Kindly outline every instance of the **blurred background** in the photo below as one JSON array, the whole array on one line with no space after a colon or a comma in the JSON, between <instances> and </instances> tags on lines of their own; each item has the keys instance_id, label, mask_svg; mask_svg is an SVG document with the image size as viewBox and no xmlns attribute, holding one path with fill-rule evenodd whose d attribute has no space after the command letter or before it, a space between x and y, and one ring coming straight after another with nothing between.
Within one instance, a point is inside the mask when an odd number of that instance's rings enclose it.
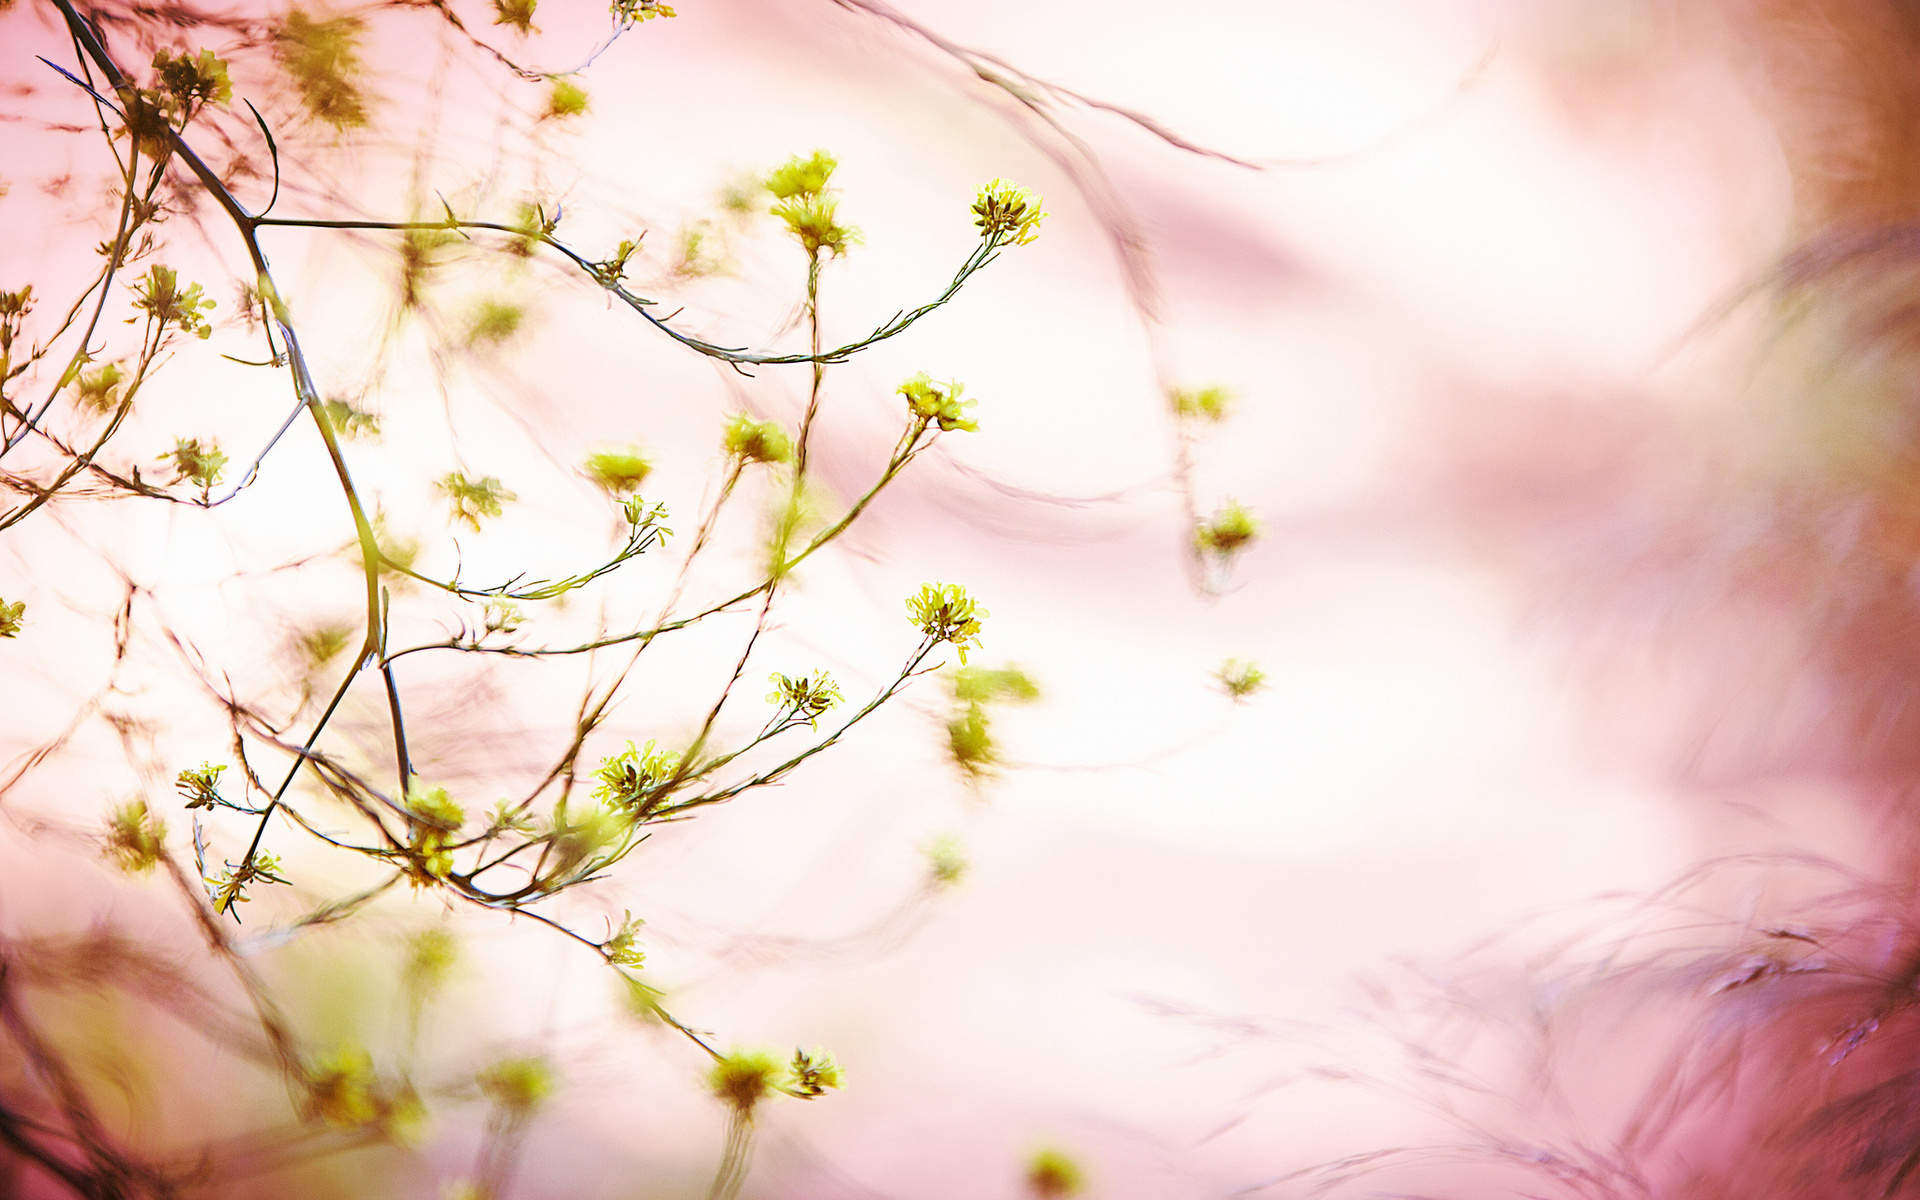
<instances>
[{"instance_id":1,"label":"blurred background","mask_svg":"<svg viewBox=\"0 0 1920 1200\"><path fill-rule=\"evenodd\" d=\"M826 1045L848 1069L843 1093L767 1109L747 1196L1020 1196L1033 1152L1057 1146L1084 1167L1089 1194L1118 1197L1347 1195L1901 1195L1920 1133L1904 1106L1915 709L1914 275L1920 17L1866 0L1198 3L692 0L623 37L580 74L592 107L562 129L471 47L414 13L378 11L366 47L377 137L306 140L281 205L387 215L551 201L589 244L647 232L647 283L682 324L728 345L793 341L801 258L764 217L728 210L724 190L816 145L837 154L843 213L865 240L824 277L828 340L845 341L938 290L975 240L966 206L982 181L1006 176L1046 196L1044 229L908 334L831 371L817 454L828 506L857 496L897 435L895 382L916 370L966 381L981 432L946 437L785 600L756 674L830 666L854 694L882 684L912 644L901 601L926 580L962 581L991 611L980 662L1020 666L1041 697L991 712L999 762L976 776L946 752L952 693L933 676L793 780L662 832L567 916L644 915L649 974L679 1018L727 1043ZM119 881L78 835L50 855L46 820L76 822L225 750L225 716L194 676L294 696L314 678L298 639L354 615L356 582L316 436L297 428L244 499L222 510L77 503L0 541L0 595L27 600L35 624L0 652L6 753L67 738L9 787L0 923L14 940L129 930L187 956L194 937L159 884ZM730 411L797 422L804 371L731 372L674 348L552 270L449 264L423 323L447 345L476 303L510 294L528 315L511 341L438 351L394 332L391 245L360 236L275 231L270 248L329 391L379 414L382 441L356 448L389 527L473 579L589 561L611 535L572 465L593 448L637 442L658 462L646 496L694 513ZM420 1036L424 1059L453 1074L505 1053L550 1056L559 1090L527 1133L511 1196L675 1196L707 1188L725 1123L684 1040L626 1016L594 956L533 929L393 893L348 924L258 946L259 965L315 1040L400 1038L402 939L449 922L462 953ZM66 60L48 7L22 0L5 22L7 278L59 274L103 236L72 179L100 146L42 120L87 116L30 55ZM479 803L539 768L573 721L574 665L410 664L422 773ZM229 1194L432 1195L466 1168L481 1124L454 1096L427 1138L225 1182ZM196 347L170 366L130 436L258 442L284 415L278 386ZM272 1082L146 1034L118 1032L153 1071L126 1103L155 1143L234 1125ZM722 626L654 660L608 735L685 741L742 626ZM521 499L485 537L451 540L430 476L452 467L499 476ZM1263 535L1220 572L1191 568L1191 522L1232 498L1259 515ZM526 52L551 71L585 58L602 14L552 6ZM286 832L281 849L308 905L363 879ZM206 279L240 262L212 220L173 239ZM1178 422L1168 391L1221 385L1232 398L1222 422ZM342 738L376 756L385 714L372 688L345 710ZM570 604L556 624L642 607L659 580ZM753 569L758 514L726 528L729 576ZM1230 657L1258 663L1266 686L1234 699L1213 674ZM131 587L145 616L131 653L115 649L115 613ZM958 884L928 883L929 845L965 856ZM446 616L423 605L410 636L444 636ZM273 80L235 80L270 116ZM511 41L467 5L482 42Z\"/></svg>"}]
</instances>

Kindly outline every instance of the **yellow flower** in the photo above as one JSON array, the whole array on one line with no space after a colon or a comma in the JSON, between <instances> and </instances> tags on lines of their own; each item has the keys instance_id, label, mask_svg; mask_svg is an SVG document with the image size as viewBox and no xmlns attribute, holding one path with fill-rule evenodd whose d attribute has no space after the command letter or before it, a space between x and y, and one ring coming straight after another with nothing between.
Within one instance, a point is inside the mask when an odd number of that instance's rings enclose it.
<instances>
[{"instance_id":1,"label":"yellow flower","mask_svg":"<svg viewBox=\"0 0 1920 1200\"><path fill-rule=\"evenodd\" d=\"M1029 189L997 177L981 188L972 207L983 239L991 243L1023 245L1036 239L1039 223L1047 214L1041 210L1042 199Z\"/></svg>"},{"instance_id":2,"label":"yellow flower","mask_svg":"<svg viewBox=\"0 0 1920 1200\"><path fill-rule=\"evenodd\" d=\"M966 417L965 410L977 404L976 400L961 400L965 386L957 381L935 382L923 371L905 380L896 390L907 399L911 413L923 421L937 424L941 431L958 430L972 432L979 430L977 422Z\"/></svg>"},{"instance_id":3,"label":"yellow flower","mask_svg":"<svg viewBox=\"0 0 1920 1200\"><path fill-rule=\"evenodd\" d=\"M837 165L837 160L826 151L817 149L807 158L795 156L767 177L763 186L779 201L798 196L809 197L820 195L827 190L830 178Z\"/></svg>"},{"instance_id":4,"label":"yellow flower","mask_svg":"<svg viewBox=\"0 0 1920 1200\"><path fill-rule=\"evenodd\" d=\"M964 666L968 648L978 646L982 620L990 614L970 598L962 586L931 583L923 585L919 594L907 601L910 618L923 633L936 641L954 644Z\"/></svg>"}]
</instances>

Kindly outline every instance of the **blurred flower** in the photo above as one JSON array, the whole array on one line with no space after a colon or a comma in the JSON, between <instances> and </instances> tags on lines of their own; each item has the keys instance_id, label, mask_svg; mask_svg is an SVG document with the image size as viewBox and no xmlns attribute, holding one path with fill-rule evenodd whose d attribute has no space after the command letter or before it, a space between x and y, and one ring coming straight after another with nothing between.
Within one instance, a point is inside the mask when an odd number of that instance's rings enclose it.
<instances>
[{"instance_id":1,"label":"blurred flower","mask_svg":"<svg viewBox=\"0 0 1920 1200\"><path fill-rule=\"evenodd\" d=\"M1251 512L1236 501L1229 499L1211 519L1197 526L1194 536L1197 547L1224 559L1242 550L1259 536L1261 530L1258 522Z\"/></svg>"},{"instance_id":2,"label":"blurred flower","mask_svg":"<svg viewBox=\"0 0 1920 1200\"><path fill-rule=\"evenodd\" d=\"M307 115L331 125L338 131L367 124L367 112L356 78L361 70L358 42L365 29L362 20L351 16L318 21L296 7L273 33L275 52L300 93Z\"/></svg>"},{"instance_id":3,"label":"blurred flower","mask_svg":"<svg viewBox=\"0 0 1920 1200\"><path fill-rule=\"evenodd\" d=\"M121 868L131 873L143 873L152 869L164 852L165 824L152 816L144 799L135 799L116 809L109 818L106 837L105 849Z\"/></svg>"},{"instance_id":4,"label":"blurred flower","mask_svg":"<svg viewBox=\"0 0 1920 1200\"><path fill-rule=\"evenodd\" d=\"M1266 687L1265 676L1258 666L1249 660L1231 658L1226 660L1215 671L1214 676L1233 700L1240 701Z\"/></svg>"},{"instance_id":5,"label":"blurred flower","mask_svg":"<svg viewBox=\"0 0 1920 1200\"><path fill-rule=\"evenodd\" d=\"M453 518L466 523L475 533L481 529L481 517L496 518L502 514L504 503L515 501L517 496L503 486L498 477L486 476L470 481L463 472L450 472L439 480L437 486L449 499Z\"/></svg>"},{"instance_id":6,"label":"blurred flower","mask_svg":"<svg viewBox=\"0 0 1920 1200\"><path fill-rule=\"evenodd\" d=\"M724 432L723 441L726 452L749 462L784 464L791 461L793 454L792 441L778 423L771 421L757 421L745 413L738 413L731 418Z\"/></svg>"},{"instance_id":7,"label":"blurred flower","mask_svg":"<svg viewBox=\"0 0 1920 1200\"><path fill-rule=\"evenodd\" d=\"M1037 1151L1029 1160L1026 1176L1027 1187L1035 1196L1045 1200L1076 1195L1085 1189L1086 1182L1083 1170L1071 1157L1056 1149L1047 1148Z\"/></svg>"},{"instance_id":8,"label":"blurred flower","mask_svg":"<svg viewBox=\"0 0 1920 1200\"><path fill-rule=\"evenodd\" d=\"M554 1084L551 1068L545 1060L535 1057L517 1057L500 1061L479 1074L476 1082L489 1100L500 1107L523 1116L536 1108L551 1094Z\"/></svg>"},{"instance_id":9,"label":"blurred flower","mask_svg":"<svg viewBox=\"0 0 1920 1200\"><path fill-rule=\"evenodd\" d=\"M1224 387L1215 385L1202 388L1174 388L1170 393L1170 401L1175 415L1183 419L1201 419L1216 423L1221 422L1228 416L1232 398L1231 393Z\"/></svg>"},{"instance_id":10,"label":"blurred flower","mask_svg":"<svg viewBox=\"0 0 1920 1200\"><path fill-rule=\"evenodd\" d=\"M650 460L635 447L620 451L604 451L589 456L585 464L587 475L598 485L612 495L622 497L629 495L640 487L653 469Z\"/></svg>"}]
</instances>

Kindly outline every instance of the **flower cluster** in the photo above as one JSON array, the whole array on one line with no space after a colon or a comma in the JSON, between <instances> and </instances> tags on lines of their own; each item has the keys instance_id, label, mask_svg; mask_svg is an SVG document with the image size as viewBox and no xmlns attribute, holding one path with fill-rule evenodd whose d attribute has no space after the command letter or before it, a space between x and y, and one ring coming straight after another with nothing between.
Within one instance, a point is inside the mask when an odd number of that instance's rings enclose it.
<instances>
[{"instance_id":1,"label":"flower cluster","mask_svg":"<svg viewBox=\"0 0 1920 1200\"><path fill-rule=\"evenodd\" d=\"M375 414L358 408L343 399L328 399L321 402L321 407L331 426L339 435L349 438L378 438L380 434L379 419Z\"/></svg>"},{"instance_id":2,"label":"flower cluster","mask_svg":"<svg viewBox=\"0 0 1920 1200\"><path fill-rule=\"evenodd\" d=\"M844 1073L829 1055L817 1049L811 1052L796 1050L791 1062L784 1065L770 1052L754 1049L736 1049L718 1059L708 1074L708 1086L715 1096L740 1113L750 1116L756 1106L776 1092L802 1099L811 1099L844 1085Z\"/></svg>"},{"instance_id":3,"label":"flower cluster","mask_svg":"<svg viewBox=\"0 0 1920 1200\"><path fill-rule=\"evenodd\" d=\"M1195 543L1201 549L1224 559L1242 550L1260 535L1261 527L1250 511L1234 500L1228 500L1209 521L1201 523L1195 530Z\"/></svg>"},{"instance_id":4,"label":"flower cluster","mask_svg":"<svg viewBox=\"0 0 1920 1200\"><path fill-rule=\"evenodd\" d=\"M293 8L274 33L275 53L298 89L304 109L311 118L328 123L338 131L365 125L368 117L357 78L362 72L359 43L366 26L360 18L347 16L317 21L301 8Z\"/></svg>"},{"instance_id":5,"label":"flower cluster","mask_svg":"<svg viewBox=\"0 0 1920 1200\"><path fill-rule=\"evenodd\" d=\"M358 1128L372 1123L378 1116L377 1094L379 1083L369 1055L359 1048L342 1046L316 1059L307 1069L307 1103L312 1114L329 1124L342 1128Z\"/></svg>"},{"instance_id":6,"label":"flower cluster","mask_svg":"<svg viewBox=\"0 0 1920 1200\"><path fill-rule=\"evenodd\" d=\"M612 257L590 265L590 271L596 281L606 288L615 287L624 277L630 257L640 249L641 239L623 239L618 245Z\"/></svg>"},{"instance_id":7,"label":"flower cluster","mask_svg":"<svg viewBox=\"0 0 1920 1200\"><path fill-rule=\"evenodd\" d=\"M991 772L998 756L991 733L988 704L998 702L1027 703L1039 698L1039 687L1017 665L996 669L962 666L951 675L954 707L947 724L950 752L956 764L974 781L979 781Z\"/></svg>"},{"instance_id":8,"label":"flower cluster","mask_svg":"<svg viewBox=\"0 0 1920 1200\"><path fill-rule=\"evenodd\" d=\"M1040 1200L1056 1200L1077 1195L1086 1188L1085 1172L1071 1157L1056 1149L1046 1148L1036 1152L1029 1161L1026 1176L1027 1188Z\"/></svg>"},{"instance_id":9,"label":"flower cluster","mask_svg":"<svg viewBox=\"0 0 1920 1200\"><path fill-rule=\"evenodd\" d=\"M511 26L523 35L539 31L532 24L533 16L538 0L494 0L495 17L493 23L497 25L503 24Z\"/></svg>"},{"instance_id":10,"label":"flower cluster","mask_svg":"<svg viewBox=\"0 0 1920 1200\"><path fill-rule=\"evenodd\" d=\"M936 382L923 372L906 379L896 391L906 398L912 415L921 422L936 424L941 431L977 431L978 423L967 417L964 410L977 404L976 400L962 400L964 385L956 381Z\"/></svg>"},{"instance_id":11,"label":"flower cluster","mask_svg":"<svg viewBox=\"0 0 1920 1200\"><path fill-rule=\"evenodd\" d=\"M590 872L605 851L632 831L632 821L625 813L612 811L599 804L588 805L576 811L563 802L554 806L547 836L553 852L548 872L542 878L542 887L552 890L569 882L575 869L585 862Z\"/></svg>"},{"instance_id":12,"label":"flower cluster","mask_svg":"<svg viewBox=\"0 0 1920 1200\"><path fill-rule=\"evenodd\" d=\"M661 523L669 515L665 502L657 502L650 505L637 495L628 496L623 506L623 513L629 525L633 527L633 536L638 537L644 530L656 530L661 537L671 536L673 531Z\"/></svg>"},{"instance_id":13,"label":"flower cluster","mask_svg":"<svg viewBox=\"0 0 1920 1200\"><path fill-rule=\"evenodd\" d=\"M553 78L546 112L542 115L544 119L555 119L579 116L589 108L589 97L585 90L570 80L563 78Z\"/></svg>"},{"instance_id":14,"label":"flower cluster","mask_svg":"<svg viewBox=\"0 0 1920 1200\"><path fill-rule=\"evenodd\" d=\"M452 800L445 788L422 789L416 782L409 789L407 804L412 830L411 844L412 852L407 869L415 885L432 884L445 880L453 870L452 845L465 821L464 810Z\"/></svg>"},{"instance_id":15,"label":"flower cluster","mask_svg":"<svg viewBox=\"0 0 1920 1200\"><path fill-rule=\"evenodd\" d=\"M411 1085L403 1081L390 1082L379 1077L367 1052L358 1046L342 1045L314 1059L305 1069L305 1109L308 1116L340 1129L374 1129L403 1142L416 1133L426 1117L425 1107Z\"/></svg>"},{"instance_id":16,"label":"flower cluster","mask_svg":"<svg viewBox=\"0 0 1920 1200\"><path fill-rule=\"evenodd\" d=\"M796 1098L811 1099L844 1085L843 1069L825 1052L816 1048L811 1053L797 1049L787 1069L788 1080L781 1090Z\"/></svg>"},{"instance_id":17,"label":"flower cluster","mask_svg":"<svg viewBox=\"0 0 1920 1200\"><path fill-rule=\"evenodd\" d=\"M525 317L525 310L513 302L491 296L479 302L470 313L467 324L467 342L474 346L505 343L517 333Z\"/></svg>"},{"instance_id":18,"label":"flower cluster","mask_svg":"<svg viewBox=\"0 0 1920 1200\"><path fill-rule=\"evenodd\" d=\"M0 638L12 638L17 636L24 624L24 614L26 606L24 601L8 602L0 596Z\"/></svg>"},{"instance_id":19,"label":"flower cluster","mask_svg":"<svg viewBox=\"0 0 1920 1200\"><path fill-rule=\"evenodd\" d=\"M218 876L203 877L203 882L209 887L215 913L227 913L235 904L250 900L243 893L248 884L259 880L286 885L289 881L280 875L280 861L276 855L266 850L257 850L239 865L229 863Z\"/></svg>"},{"instance_id":20,"label":"flower cluster","mask_svg":"<svg viewBox=\"0 0 1920 1200\"><path fill-rule=\"evenodd\" d=\"M937 582L923 585L918 595L907 600L910 619L930 639L955 645L964 666L969 648L977 648L983 619L991 614L972 600L961 585L944 585Z\"/></svg>"},{"instance_id":21,"label":"flower cluster","mask_svg":"<svg viewBox=\"0 0 1920 1200\"><path fill-rule=\"evenodd\" d=\"M487 601L483 614L483 627L487 633L511 633L517 630L525 619L525 612L513 601L496 598Z\"/></svg>"},{"instance_id":22,"label":"flower cluster","mask_svg":"<svg viewBox=\"0 0 1920 1200\"><path fill-rule=\"evenodd\" d=\"M481 518L497 518L503 512L503 504L518 499L514 493L504 487L497 477L487 476L471 480L462 472L450 472L438 481L437 486L449 499L453 518L465 523L476 533L481 529Z\"/></svg>"},{"instance_id":23,"label":"flower cluster","mask_svg":"<svg viewBox=\"0 0 1920 1200\"><path fill-rule=\"evenodd\" d=\"M619 929L610 933L607 939L600 944L600 949L608 964L637 968L644 965L644 953L637 945L638 930L645 924L643 920L632 917L628 910L624 915L623 923Z\"/></svg>"},{"instance_id":24,"label":"flower cluster","mask_svg":"<svg viewBox=\"0 0 1920 1200\"><path fill-rule=\"evenodd\" d=\"M675 10L660 0L612 0L609 11L624 25L636 23L657 17L673 18L676 14Z\"/></svg>"},{"instance_id":25,"label":"flower cluster","mask_svg":"<svg viewBox=\"0 0 1920 1200\"><path fill-rule=\"evenodd\" d=\"M791 720L805 722L811 727L817 727L817 718L843 701L844 697L829 673L823 670L813 675L792 677L776 672L769 677L775 688L766 698L769 703L778 705Z\"/></svg>"},{"instance_id":26,"label":"flower cluster","mask_svg":"<svg viewBox=\"0 0 1920 1200\"><path fill-rule=\"evenodd\" d=\"M776 421L755 421L748 413L738 413L730 420L723 434L723 443L726 453L748 462L782 464L792 461L793 446L790 438Z\"/></svg>"},{"instance_id":27,"label":"flower cluster","mask_svg":"<svg viewBox=\"0 0 1920 1200\"><path fill-rule=\"evenodd\" d=\"M123 373L116 363L107 363L91 371L77 373L73 383L80 403L92 411L103 413L113 410L119 403L118 389L123 380Z\"/></svg>"},{"instance_id":28,"label":"flower cluster","mask_svg":"<svg viewBox=\"0 0 1920 1200\"><path fill-rule=\"evenodd\" d=\"M523 1115L534 1111L553 1091L552 1070L545 1060L533 1057L518 1057L500 1061L480 1073L476 1080L483 1094L496 1105L515 1114Z\"/></svg>"},{"instance_id":29,"label":"flower cluster","mask_svg":"<svg viewBox=\"0 0 1920 1200\"><path fill-rule=\"evenodd\" d=\"M997 177L981 188L972 207L983 240L996 245L1004 244L1025 245L1036 239L1039 223L1047 214L1041 210L1042 199L1029 189Z\"/></svg>"},{"instance_id":30,"label":"flower cluster","mask_svg":"<svg viewBox=\"0 0 1920 1200\"><path fill-rule=\"evenodd\" d=\"M1214 423L1223 422L1229 414L1232 400L1232 393L1223 386L1214 385L1202 388L1173 388L1169 394L1171 408L1177 417L1187 420L1203 420Z\"/></svg>"},{"instance_id":31,"label":"flower cluster","mask_svg":"<svg viewBox=\"0 0 1920 1200\"><path fill-rule=\"evenodd\" d=\"M11 350L15 340L20 334L25 317L33 308L33 287L29 284L16 291L0 291L0 379L11 378Z\"/></svg>"},{"instance_id":32,"label":"flower cluster","mask_svg":"<svg viewBox=\"0 0 1920 1200\"><path fill-rule=\"evenodd\" d=\"M930 877L934 883L943 886L954 886L961 882L966 875L969 865L964 849L958 839L951 835L941 835L922 847Z\"/></svg>"},{"instance_id":33,"label":"flower cluster","mask_svg":"<svg viewBox=\"0 0 1920 1200\"><path fill-rule=\"evenodd\" d=\"M653 469L651 461L637 449L630 448L625 450L600 452L589 456L585 464L586 473L592 481L613 496L624 497L633 493L642 485Z\"/></svg>"},{"instance_id":34,"label":"flower cluster","mask_svg":"<svg viewBox=\"0 0 1920 1200\"><path fill-rule=\"evenodd\" d=\"M135 295L134 306L162 328L172 325L185 332L206 340L212 332L202 313L216 307L216 301L203 296L201 285L194 283L182 291L176 270L155 263L131 285Z\"/></svg>"},{"instance_id":35,"label":"flower cluster","mask_svg":"<svg viewBox=\"0 0 1920 1200\"><path fill-rule=\"evenodd\" d=\"M152 60L158 86L156 99L164 112L182 126L207 103L225 105L233 98L227 64L209 50L201 49L197 56L176 55L165 49L159 49Z\"/></svg>"},{"instance_id":36,"label":"flower cluster","mask_svg":"<svg viewBox=\"0 0 1920 1200\"><path fill-rule=\"evenodd\" d=\"M796 156L769 174L764 182L765 188L778 200L823 194L828 188L832 174L837 166L837 160L825 150L817 149L807 158Z\"/></svg>"},{"instance_id":37,"label":"flower cluster","mask_svg":"<svg viewBox=\"0 0 1920 1200\"><path fill-rule=\"evenodd\" d=\"M145 800L135 799L116 809L109 818L105 840L105 851L122 869L132 873L143 873L155 866L164 852L165 824L151 814Z\"/></svg>"},{"instance_id":38,"label":"flower cluster","mask_svg":"<svg viewBox=\"0 0 1920 1200\"><path fill-rule=\"evenodd\" d=\"M1265 688L1265 674L1257 665L1248 660L1231 658L1224 661L1213 675L1232 699L1239 701Z\"/></svg>"},{"instance_id":39,"label":"flower cluster","mask_svg":"<svg viewBox=\"0 0 1920 1200\"><path fill-rule=\"evenodd\" d=\"M650 740L643 749L630 741L621 753L604 759L595 773L598 783L594 792L596 798L610 802L638 819L651 814L665 798L664 789L676 780L680 766L680 755L676 752L656 749L656 743Z\"/></svg>"},{"instance_id":40,"label":"flower cluster","mask_svg":"<svg viewBox=\"0 0 1920 1200\"><path fill-rule=\"evenodd\" d=\"M824 251L837 257L844 255L849 245L859 242L859 232L837 222L837 199L829 194L829 181L838 162L825 151L817 150L807 158L795 157L766 177L765 188L777 198L770 213L782 219L810 256L816 258Z\"/></svg>"},{"instance_id":41,"label":"flower cluster","mask_svg":"<svg viewBox=\"0 0 1920 1200\"><path fill-rule=\"evenodd\" d=\"M513 224L516 233L505 244L508 252L518 257L530 257L541 242L552 237L562 219L560 209L550 216L545 211L543 203L521 202L517 207ZM584 108L585 99L583 91L580 95L580 104Z\"/></svg>"},{"instance_id":42,"label":"flower cluster","mask_svg":"<svg viewBox=\"0 0 1920 1200\"><path fill-rule=\"evenodd\" d=\"M177 439L174 448L158 457L159 461L171 463L175 471L177 479L190 482L205 491L219 482L228 458L211 439L203 445L199 438L189 439Z\"/></svg>"},{"instance_id":43,"label":"flower cluster","mask_svg":"<svg viewBox=\"0 0 1920 1200\"><path fill-rule=\"evenodd\" d=\"M204 808L211 810L217 805L224 805L228 803L218 792L218 777L228 768L223 764L203 763L200 767L182 770L177 777L175 786L185 800L187 809Z\"/></svg>"}]
</instances>

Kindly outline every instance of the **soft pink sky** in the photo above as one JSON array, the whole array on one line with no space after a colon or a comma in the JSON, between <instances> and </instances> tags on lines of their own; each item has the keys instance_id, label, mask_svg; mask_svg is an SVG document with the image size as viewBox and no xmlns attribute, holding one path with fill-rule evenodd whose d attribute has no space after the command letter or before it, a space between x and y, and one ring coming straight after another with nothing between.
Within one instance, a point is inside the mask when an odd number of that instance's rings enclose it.
<instances>
[{"instance_id":1,"label":"soft pink sky","mask_svg":"<svg viewBox=\"0 0 1920 1200\"><path fill-rule=\"evenodd\" d=\"M940 760L941 700L932 680L814 772L662 836L576 917L629 907L648 918L652 960L683 1018L730 1041L828 1045L849 1065L846 1093L770 1116L760 1195L1011 1195L1023 1152L1046 1140L1082 1153L1103 1197L1219 1196L1313 1161L1432 1130L1432 1118L1369 1089L1300 1076L1303 1064L1367 1060L1359 974L1398 978L1397 958L1440 964L1533 913L1658 884L1706 848L1790 840L1674 803L1647 737L1597 737L1573 610L1464 531L1443 494L1464 450L1603 399L1655 418L1712 404L1718 359L1671 350L1695 321L1780 245L1788 196L1776 149L1730 71L1709 55L1672 53L1610 5L1322 1L1188 4L902 0L901 10L960 41L1244 157L1330 160L1257 173L1189 158L1106 116L1076 114L1156 247L1173 375L1234 388L1236 416L1197 450L1201 503L1238 496L1268 524L1220 599L1196 597L1179 568L1183 525L1169 473L1172 439L1144 339L1100 230L1060 172L976 103L965 80L905 38L823 3L687 0L678 18L637 29L584 76L595 107L581 131L475 163L543 175L588 240L618 237L629 213L663 246L728 177L820 145L840 155L843 210L868 243L827 273L828 320L849 334L936 289L970 244L967 204L979 182L1007 175L1046 194L1047 226L911 334L833 372L820 461L829 484L849 493L894 436L893 382L918 369L967 381L982 425L916 467L833 560L809 568L753 678L818 662L866 684L907 646L901 599L926 579L961 580L991 609L985 661L1021 663L1045 690L1045 703L996 716L1011 768L979 798ZM803 397L800 374L769 371L729 392L716 374L576 295L499 365L549 398L518 409L519 385L459 386L443 406L418 364L400 364L381 399L388 443L354 453L391 478L388 513L442 539L429 561L454 562L411 460L471 464L527 497L489 539L461 547L470 578L509 562L589 559L608 531L574 517L588 494L541 482L594 445L639 439L660 455L659 496L692 513L722 415L740 402L791 421ZM680 1045L609 1034L605 982L581 953L476 923L533 963L485 983L542 1024L467 1013L486 1038L553 1048L571 1088L531 1141L523 1195L624 1195L578 1138L693 1180L719 1136ZM228 552L324 550L346 536L334 512L297 503L321 468L302 430L246 503L219 518L114 510L113 553L215 657L243 659L261 624L352 604L350 581L325 581L258 611L258 592L221 592ZM307 234L279 234L274 254L325 371L350 388L372 319L349 304L378 261ZM788 314L797 254L764 227L736 245L738 272L671 295L693 326L760 340ZM570 678L497 675L461 727L554 729ZM685 735L699 643L623 708L618 738ZM66 589L44 569L64 535L25 530L0 547L0 596L26 595L53 631ZM943 830L962 835L975 868L963 887L857 938L917 886L917 846ZM0 652L0 692L20 715L63 687L61 643L26 638ZM370 210L399 203L405 184L379 153L335 164ZM1241 707L1219 695L1208 674L1227 655L1257 659L1271 687ZM237 370L181 358L178 376L217 388ZM380 920L400 928L433 908L398 898ZM434 184L459 197L483 172L450 168ZM453 91L449 159L472 131ZM479 776L519 754L496 741ZM4 246L1 271L43 247Z\"/></svg>"}]
</instances>

